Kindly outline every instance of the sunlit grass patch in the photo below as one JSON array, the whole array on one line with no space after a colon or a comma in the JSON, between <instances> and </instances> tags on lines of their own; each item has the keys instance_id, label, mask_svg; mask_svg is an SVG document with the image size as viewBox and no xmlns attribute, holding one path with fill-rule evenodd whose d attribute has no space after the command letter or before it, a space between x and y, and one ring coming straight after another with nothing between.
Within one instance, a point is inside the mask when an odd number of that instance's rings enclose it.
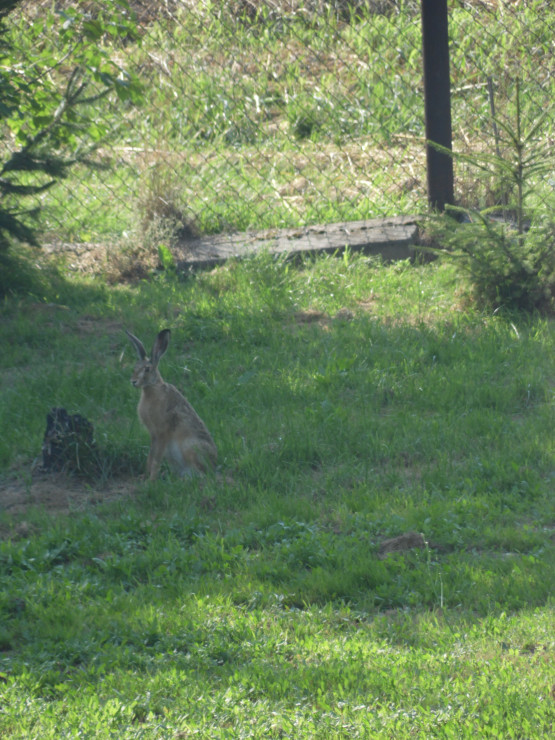
<instances>
[{"instance_id":1,"label":"sunlit grass patch","mask_svg":"<svg viewBox=\"0 0 555 740\"><path fill-rule=\"evenodd\" d=\"M308 259L298 265L266 255L185 277L166 274L132 285L107 287L97 280L75 280L53 286L47 301L8 299L2 307L1 420L6 433L0 440L2 514L0 518L0 679L5 700L0 726L14 737L59 737L60 733L129 738L140 732L170 737L183 733L214 737L288 734L294 737L412 735L427 737L480 733L548 737L553 718L549 678L553 586L552 503L553 448L551 396L553 332L549 319L483 314L460 300L452 268L439 265L382 264L348 252L339 258ZM128 382L134 361L123 327L146 336L171 326L174 340L164 360L164 377L184 391L206 422L219 448L219 471L203 479L181 480L165 471L158 482L142 481L149 439L136 418L137 391ZM102 477L67 483L66 501L47 492L30 470L40 450L46 412L54 404L92 421L104 465ZM382 543L412 533L412 547L384 553Z\"/></svg>"}]
</instances>

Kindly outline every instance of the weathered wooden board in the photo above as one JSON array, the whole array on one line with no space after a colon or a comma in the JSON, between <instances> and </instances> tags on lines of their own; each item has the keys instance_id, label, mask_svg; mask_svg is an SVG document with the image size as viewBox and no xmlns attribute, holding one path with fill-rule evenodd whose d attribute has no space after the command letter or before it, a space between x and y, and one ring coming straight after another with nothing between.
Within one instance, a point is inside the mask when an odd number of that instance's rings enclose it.
<instances>
[{"instance_id":1,"label":"weathered wooden board","mask_svg":"<svg viewBox=\"0 0 555 740\"><path fill-rule=\"evenodd\" d=\"M296 229L281 229L199 237L180 244L172 249L178 270L214 266L232 258L245 258L265 249L272 254L286 254L292 256L316 253L340 253L347 247L354 251L361 251L373 255L380 255L387 261L411 258L418 243L418 229L415 217L402 216L314 226Z\"/></svg>"}]
</instances>

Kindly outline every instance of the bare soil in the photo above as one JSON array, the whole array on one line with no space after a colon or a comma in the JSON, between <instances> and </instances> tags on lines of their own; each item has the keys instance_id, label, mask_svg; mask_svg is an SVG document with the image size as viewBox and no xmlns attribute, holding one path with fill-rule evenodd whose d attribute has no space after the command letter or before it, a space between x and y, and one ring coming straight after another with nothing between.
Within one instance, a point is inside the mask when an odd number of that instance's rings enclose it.
<instances>
[{"instance_id":1,"label":"bare soil","mask_svg":"<svg viewBox=\"0 0 555 740\"><path fill-rule=\"evenodd\" d=\"M7 523L0 526L0 539L5 537L16 538L29 536L33 528L24 518L32 508L41 510L48 514L67 515L85 510L99 504L126 498L132 496L137 488L138 480L125 478L113 479L97 487L87 482L63 473L47 473L36 471L30 477L13 477L0 481L0 511L14 518L14 524Z\"/></svg>"}]
</instances>

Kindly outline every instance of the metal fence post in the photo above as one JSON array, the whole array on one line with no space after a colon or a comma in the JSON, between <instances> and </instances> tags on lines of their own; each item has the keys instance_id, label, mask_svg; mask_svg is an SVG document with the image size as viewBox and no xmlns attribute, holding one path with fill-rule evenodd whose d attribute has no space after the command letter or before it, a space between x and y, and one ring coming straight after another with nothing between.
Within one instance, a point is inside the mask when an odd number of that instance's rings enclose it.
<instances>
[{"instance_id":1,"label":"metal fence post","mask_svg":"<svg viewBox=\"0 0 555 740\"><path fill-rule=\"evenodd\" d=\"M447 0L422 0L421 6L422 18L423 58L426 132L427 146L427 172L428 200L431 207L438 210L444 210L446 204L452 204L454 199L453 178L453 162L451 156L435 149L429 142L434 142L448 149L452 149L452 138L450 92L448 21Z\"/></svg>"}]
</instances>

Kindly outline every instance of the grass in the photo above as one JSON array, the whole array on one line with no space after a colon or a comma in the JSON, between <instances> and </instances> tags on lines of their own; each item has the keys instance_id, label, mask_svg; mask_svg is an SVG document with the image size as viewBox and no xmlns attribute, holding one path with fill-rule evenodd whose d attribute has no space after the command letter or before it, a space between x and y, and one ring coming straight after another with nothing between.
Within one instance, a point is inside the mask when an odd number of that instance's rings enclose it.
<instances>
[{"instance_id":1,"label":"grass","mask_svg":"<svg viewBox=\"0 0 555 740\"><path fill-rule=\"evenodd\" d=\"M172 271L129 285L19 270L21 285L0 306L0 724L2 738L118 737L548 738L553 734L553 569L553 320L481 311L466 303L454 268L442 264L385 266L347 251L341 258L307 259L298 265L264 255L179 279ZM198 3L175 24L151 23L142 45L118 51L153 81L142 109L104 109L122 128L100 154L111 167L103 173L79 171L43 200L48 239L147 243L148 216L191 220L201 232L300 225L421 211L424 193L419 17L404 3L397 14L304 20L302 13L249 25L226 16L226 4ZM492 77L498 114L509 117L517 67L530 120L553 99L549 46L552 41L548 4L491 11L468 4L451 8L454 135L458 149L492 149L493 139L486 83ZM166 474L153 484L142 481L149 439L136 418L137 391L128 383L134 356L123 327L149 342L166 325L174 331L161 373L185 392L214 436L221 457L219 475L184 482ZM98 477L82 480L31 473L42 444L46 412L57 404L95 424ZM424 546L382 556L383 541L411 532L422 533ZM492 194L474 189L474 174L458 170L458 196L480 204ZM540 136L552 136L552 119ZM161 229L149 246L159 248Z\"/></svg>"},{"instance_id":2,"label":"grass","mask_svg":"<svg viewBox=\"0 0 555 740\"><path fill-rule=\"evenodd\" d=\"M143 105L134 107L120 103L95 108L94 115L114 122L114 136L100 151L106 170L98 173L76 168L70 179L43 197L45 240L121 242L124 231L130 240L149 240L144 227L144 213L167 210L167 201L202 233L292 226L423 212L427 209L426 192L420 17L416 3L397 3L393 13L379 13L360 9L355 19L332 13L308 14L295 10L263 13L256 23L245 22L232 3L206 2L190 4L170 18L164 15L145 25L141 46L130 44L115 51L117 59L138 71L147 91ZM535 121L539 113L551 109L554 96L551 54L553 11L545 4L467 4L450 7L451 57L454 147L462 152L494 151L495 141L487 86L491 79L496 115L513 121L515 78L521 78L524 121ZM459 204L484 206L500 195L478 181L476 170L457 165L456 193ZM26 18L15 33L15 47L28 48ZM553 137L553 115L537 135L545 144ZM542 193L553 189L547 182L534 184Z\"/></svg>"},{"instance_id":3,"label":"grass","mask_svg":"<svg viewBox=\"0 0 555 740\"><path fill-rule=\"evenodd\" d=\"M48 283L33 299L7 298L0 314L0 420L7 433L0 437L1 497L20 489L19 507L5 505L0 522L0 735L16 738L107 737L465 737L548 738L552 733L555 708L553 701L553 325L549 319L482 313L463 303L453 268L437 264L384 266L348 252L341 258L310 259L297 266L265 255L180 279L170 276L108 288L102 282L72 279ZM154 484L141 481L148 441L136 418L137 393L129 383L134 351L121 330L125 325L149 343L159 328L172 326L172 344L160 368L165 378L181 387L207 423L220 450L220 475L184 482L168 474ZM41 481L28 472L40 449L46 411L57 404L94 422L102 473L98 480L70 483L81 492L56 510L36 496ZM427 546L380 557L382 541L412 531L423 533Z\"/></svg>"}]
</instances>

